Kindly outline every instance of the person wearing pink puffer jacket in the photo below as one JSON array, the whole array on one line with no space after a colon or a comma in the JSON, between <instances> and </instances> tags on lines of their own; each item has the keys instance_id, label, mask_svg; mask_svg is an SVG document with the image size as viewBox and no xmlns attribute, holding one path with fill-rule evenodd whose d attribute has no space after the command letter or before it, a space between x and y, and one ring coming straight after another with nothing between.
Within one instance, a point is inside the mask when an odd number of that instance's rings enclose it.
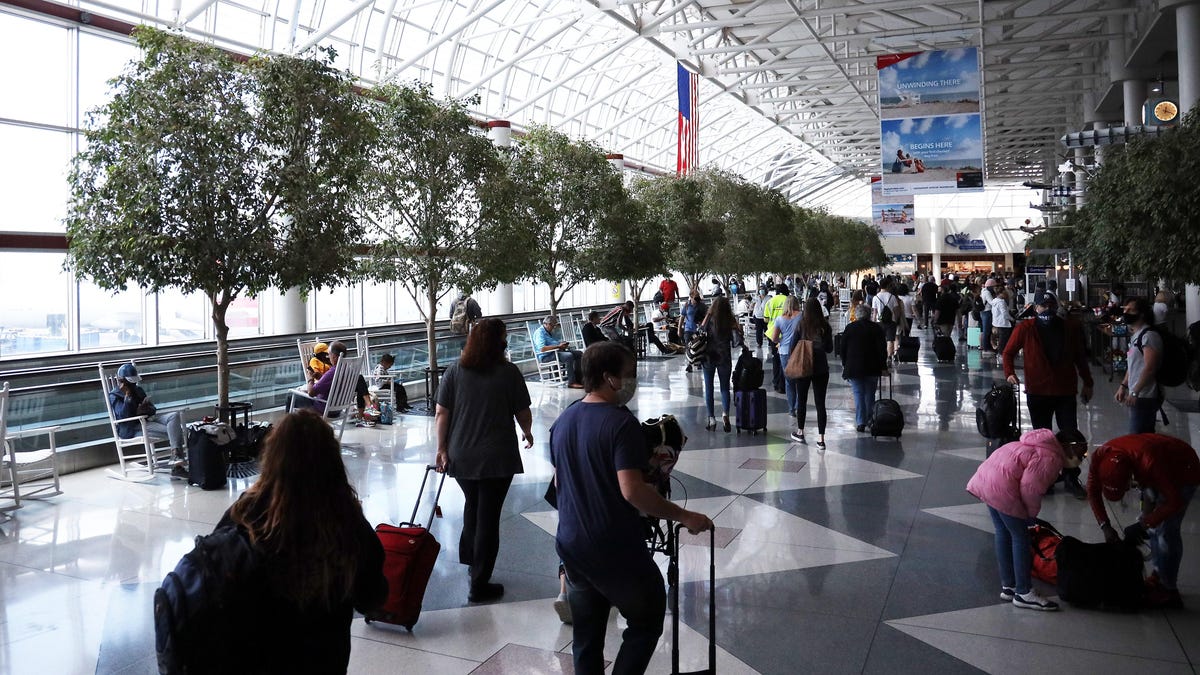
<instances>
[{"instance_id":1,"label":"person wearing pink puffer jacket","mask_svg":"<svg viewBox=\"0 0 1200 675\"><path fill-rule=\"evenodd\" d=\"M1000 597L1017 607L1047 611L1058 610L1058 604L1043 597L1031 586L1032 553L1027 529L1039 512L1043 495L1062 470L1065 458L1063 447L1049 429L1034 429L1022 435L1020 440L1002 446L986 459L968 483L965 489L987 505L995 527L995 549L1002 585Z\"/></svg>"}]
</instances>

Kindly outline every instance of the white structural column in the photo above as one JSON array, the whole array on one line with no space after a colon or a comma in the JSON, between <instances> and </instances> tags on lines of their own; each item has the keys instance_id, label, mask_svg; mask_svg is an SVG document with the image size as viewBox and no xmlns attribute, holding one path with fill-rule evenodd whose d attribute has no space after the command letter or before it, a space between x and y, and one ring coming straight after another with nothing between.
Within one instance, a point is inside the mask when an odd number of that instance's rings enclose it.
<instances>
[{"instance_id":1,"label":"white structural column","mask_svg":"<svg viewBox=\"0 0 1200 675\"><path fill-rule=\"evenodd\" d=\"M500 284L493 295L493 301L492 314L506 316L513 314L513 304L514 292L512 284ZM497 148L511 148L511 125L509 121L503 120L494 120L487 123L488 127L488 137Z\"/></svg>"},{"instance_id":2,"label":"white structural column","mask_svg":"<svg viewBox=\"0 0 1200 675\"><path fill-rule=\"evenodd\" d=\"M1179 82L1179 98L1180 118L1200 102L1200 4L1188 3L1177 6L1176 11L1177 43ZM1186 319L1188 326L1200 319L1200 287L1189 284L1186 288Z\"/></svg>"},{"instance_id":3,"label":"white structural column","mask_svg":"<svg viewBox=\"0 0 1200 675\"><path fill-rule=\"evenodd\" d=\"M1143 80L1124 80L1123 85L1124 109L1124 121L1127 126L1133 126L1142 124L1142 108L1147 96L1147 83Z\"/></svg>"},{"instance_id":4,"label":"white structural column","mask_svg":"<svg viewBox=\"0 0 1200 675\"><path fill-rule=\"evenodd\" d=\"M307 305L299 288L292 288L275 296L274 301L274 317L273 334L302 333L307 331Z\"/></svg>"},{"instance_id":5,"label":"white structural column","mask_svg":"<svg viewBox=\"0 0 1200 675\"><path fill-rule=\"evenodd\" d=\"M944 244L944 238L941 218L930 218L930 249L932 254L931 267L931 272L934 276L936 280L940 282L941 276L941 265L942 263L941 254Z\"/></svg>"}]
</instances>

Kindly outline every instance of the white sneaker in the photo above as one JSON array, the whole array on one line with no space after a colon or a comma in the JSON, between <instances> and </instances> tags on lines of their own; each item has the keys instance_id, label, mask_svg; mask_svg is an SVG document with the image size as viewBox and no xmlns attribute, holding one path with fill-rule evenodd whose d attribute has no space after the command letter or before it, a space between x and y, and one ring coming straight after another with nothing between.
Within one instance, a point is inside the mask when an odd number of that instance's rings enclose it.
<instances>
[{"instance_id":1,"label":"white sneaker","mask_svg":"<svg viewBox=\"0 0 1200 675\"><path fill-rule=\"evenodd\" d=\"M553 604L554 609L563 624L572 624L572 616L570 606L567 597L565 593L560 593L557 597Z\"/></svg>"},{"instance_id":2,"label":"white sneaker","mask_svg":"<svg viewBox=\"0 0 1200 675\"><path fill-rule=\"evenodd\" d=\"M1015 593L1014 589L1010 587L1002 587L999 597L1003 601L1009 602L1013 600Z\"/></svg>"},{"instance_id":3,"label":"white sneaker","mask_svg":"<svg viewBox=\"0 0 1200 675\"><path fill-rule=\"evenodd\" d=\"M1058 603L1044 598L1034 589L1025 594L1014 594L1012 601L1013 605L1017 607L1042 611L1055 611L1059 609Z\"/></svg>"}]
</instances>

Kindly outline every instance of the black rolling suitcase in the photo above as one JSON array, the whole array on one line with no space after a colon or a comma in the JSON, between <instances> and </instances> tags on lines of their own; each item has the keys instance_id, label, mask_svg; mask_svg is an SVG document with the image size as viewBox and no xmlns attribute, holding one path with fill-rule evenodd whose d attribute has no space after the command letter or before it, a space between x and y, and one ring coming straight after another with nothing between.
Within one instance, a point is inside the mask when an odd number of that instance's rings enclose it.
<instances>
[{"instance_id":1,"label":"black rolling suitcase","mask_svg":"<svg viewBox=\"0 0 1200 675\"><path fill-rule=\"evenodd\" d=\"M716 675L716 631L715 564L715 527L710 530L710 554L708 599L709 603L708 614L708 668L701 670L681 672L679 662L680 658L679 637L679 612L678 571L680 538L683 528L682 524L675 523L672 527L673 540L671 544L667 572L669 593L668 593L672 620L671 675Z\"/></svg>"},{"instance_id":2,"label":"black rolling suitcase","mask_svg":"<svg viewBox=\"0 0 1200 675\"><path fill-rule=\"evenodd\" d=\"M897 355L898 362L915 363L918 359L920 344L920 338L913 336L902 336L898 338Z\"/></svg>"},{"instance_id":3,"label":"black rolling suitcase","mask_svg":"<svg viewBox=\"0 0 1200 675\"><path fill-rule=\"evenodd\" d=\"M188 483L196 485L205 490L221 489L226 486L227 479L229 451L236 444L237 438L236 432L228 424L217 422L211 423L196 422L187 425Z\"/></svg>"},{"instance_id":4,"label":"black rolling suitcase","mask_svg":"<svg viewBox=\"0 0 1200 675\"><path fill-rule=\"evenodd\" d=\"M1020 406L1018 389L1007 382L992 385L992 389L986 394L976 412L977 430L986 438L985 457L989 457L998 448L1009 443L1019 440L1021 434L1020 421Z\"/></svg>"},{"instance_id":5,"label":"black rolling suitcase","mask_svg":"<svg viewBox=\"0 0 1200 675\"><path fill-rule=\"evenodd\" d=\"M942 334L939 330L935 335L933 346L936 358L938 362L953 362L956 357L956 346L951 336Z\"/></svg>"},{"instance_id":6,"label":"black rolling suitcase","mask_svg":"<svg viewBox=\"0 0 1200 675\"><path fill-rule=\"evenodd\" d=\"M889 385L889 397L885 399L882 395L882 375L880 379L879 392L880 398L874 403L868 427L869 432L873 438L883 436L899 438L905 425L903 413L898 403L892 398L893 392L893 382L892 377L889 373L888 381Z\"/></svg>"}]
</instances>

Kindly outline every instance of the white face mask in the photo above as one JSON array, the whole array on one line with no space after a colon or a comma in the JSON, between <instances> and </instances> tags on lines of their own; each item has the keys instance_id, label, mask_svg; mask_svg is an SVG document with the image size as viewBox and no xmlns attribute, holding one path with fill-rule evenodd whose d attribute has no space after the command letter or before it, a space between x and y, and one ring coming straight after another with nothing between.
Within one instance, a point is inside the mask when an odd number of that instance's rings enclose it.
<instances>
[{"instance_id":1,"label":"white face mask","mask_svg":"<svg viewBox=\"0 0 1200 675\"><path fill-rule=\"evenodd\" d=\"M621 378L621 387L613 387L616 391L616 397L618 405L626 405L635 397L638 383L635 375L634 377Z\"/></svg>"}]
</instances>

